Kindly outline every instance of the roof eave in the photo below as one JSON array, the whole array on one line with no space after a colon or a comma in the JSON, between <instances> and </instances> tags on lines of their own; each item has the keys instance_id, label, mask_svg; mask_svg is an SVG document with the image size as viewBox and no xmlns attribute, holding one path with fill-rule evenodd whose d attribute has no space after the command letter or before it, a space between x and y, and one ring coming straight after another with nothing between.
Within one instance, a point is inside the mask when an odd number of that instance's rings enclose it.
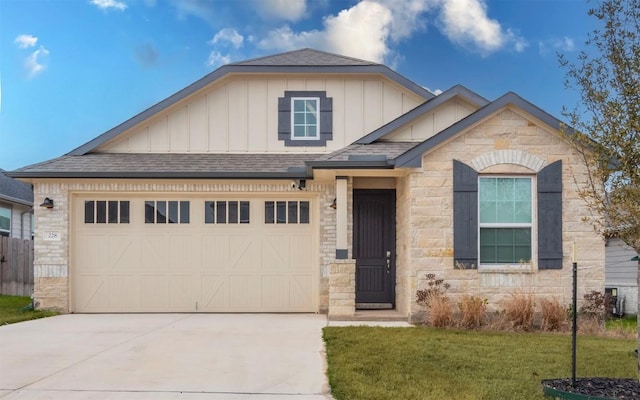
<instances>
[{"instance_id":1,"label":"roof eave","mask_svg":"<svg viewBox=\"0 0 640 400\"><path fill-rule=\"evenodd\" d=\"M270 172L257 171L227 172L215 173L217 172L197 172L193 171L179 172L172 171L166 172L126 172L100 171L86 172L82 171L74 172L51 171L43 172L14 172L11 176L17 178L43 178L50 179L54 178L65 179L89 179L93 178L110 179L309 179L313 176L306 171L299 171Z\"/></svg>"},{"instance_id":2,"label":"roof eave","mask_svg":"<svg viewBox=\"0 0 640 400\"><path fill-rule=\"evenodd\" d=\"M22 199L17 198L10 196L0 194L0 201L2 201L19 204L30 207L33 207L33 202Z\"/></svg>"}]
</instances>

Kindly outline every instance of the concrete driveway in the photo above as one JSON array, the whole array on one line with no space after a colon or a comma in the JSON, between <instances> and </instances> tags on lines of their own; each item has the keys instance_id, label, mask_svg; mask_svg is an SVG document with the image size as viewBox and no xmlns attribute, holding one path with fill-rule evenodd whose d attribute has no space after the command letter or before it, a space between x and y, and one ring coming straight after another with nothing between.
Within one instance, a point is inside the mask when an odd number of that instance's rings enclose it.
<instances>
[{"instance_id":1,"label":"concrete driveway","mask_svg":"<svg viewBox=\"0 0 640 400\"><path fill-rule=\"evenodd\" d=\"M34 399L232 399L330 399L325 372L325 360L321 329L327 324L325 315L298 314L81 314L58 316L0 327L0 396L1 400Z\"/></svg>"}]
</instances>

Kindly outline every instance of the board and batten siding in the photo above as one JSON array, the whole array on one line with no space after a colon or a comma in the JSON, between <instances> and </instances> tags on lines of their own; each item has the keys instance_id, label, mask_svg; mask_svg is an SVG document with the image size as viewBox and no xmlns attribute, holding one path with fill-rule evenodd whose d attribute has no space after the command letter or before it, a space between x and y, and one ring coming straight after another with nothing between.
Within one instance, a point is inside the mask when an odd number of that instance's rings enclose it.
<instances>
[{"instance_id":1,"label":"board and batten siding","mask_svg":"<svg viewBox=\"0 0 640 400\"><path fill-rule=\"evenodd\" d=\"M141 153L192 152L197 153L218 152L330 152L348 145L368 133L389 122L424 102L422 98L390 81L373 76L350 77L332 76L322 79L313 78L257 77L234 76L217 82L142 123L100 147L98 152L123 153ZM326 147L286 147L284 141L278 139L278 98L284 96L285 91L324 91L333 101L333 139L328 141Z\"/></svg>"},{"instance_id":2,"label":"board and batten siding","mask_svg":"<svg viewBox=\"0 0 640 400\"><path fill-rule=\"evenodd\" d=\"M420 117L383 139L386 141L398 141L421 142L433 136L439 132L476 111L479 108L467 102L457 98L453 98L431 111Z\"/></svg>"}]
</instances>

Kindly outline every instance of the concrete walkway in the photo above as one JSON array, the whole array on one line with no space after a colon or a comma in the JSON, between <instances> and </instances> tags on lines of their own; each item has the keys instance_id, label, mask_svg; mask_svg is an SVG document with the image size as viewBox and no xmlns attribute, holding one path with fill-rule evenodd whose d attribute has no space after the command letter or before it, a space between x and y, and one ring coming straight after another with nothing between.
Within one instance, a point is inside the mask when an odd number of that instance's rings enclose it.
<instances>
[{"instance_id":1,"label":"concrete walkway","mask_svg":"<svg viewBox=\"0 0 640 400\"><path fill-rule=\"evenodd\" d=\"M82 314L58 316L0 327L0 399L5 400L47 399L194 399L297 399L331 399L325 373L325 359L321 330L327 323L325 315L299 314Z\"/></svg>"}]
</instances>

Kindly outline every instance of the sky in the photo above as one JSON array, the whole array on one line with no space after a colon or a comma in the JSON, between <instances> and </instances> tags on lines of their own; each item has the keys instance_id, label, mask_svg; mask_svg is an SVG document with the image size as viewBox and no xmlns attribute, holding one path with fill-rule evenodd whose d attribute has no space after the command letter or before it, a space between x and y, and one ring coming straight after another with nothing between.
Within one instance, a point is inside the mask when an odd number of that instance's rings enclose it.
<instances>
[{"instance_id":1,"label":"sky","mask_svg":"<svg viewBox=\"0 0 640 400\"><path fill-rule=\"evenodd\" d=\"M139 113L225 64L307 47L385 64L412 81L438 94L458 83L492 101L511 90L561 120L562 106L572 108L578 103L578 93L564 87L565 72L558 63L557 52L574 60L597 21L586 14L590 5L584 0L213 0L0 0L0 168L10 170L61 156Z\"/></svg>"}]
</instances>

